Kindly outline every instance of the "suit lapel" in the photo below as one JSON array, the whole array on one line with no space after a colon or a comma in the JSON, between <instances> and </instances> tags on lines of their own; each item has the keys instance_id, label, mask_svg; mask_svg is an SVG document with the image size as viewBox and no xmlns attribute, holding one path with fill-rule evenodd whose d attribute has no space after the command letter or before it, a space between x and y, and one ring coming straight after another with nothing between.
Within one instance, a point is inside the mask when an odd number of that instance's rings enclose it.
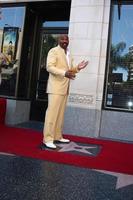
<instances>
[{"instance_id":1,"label":"suit lapel","mask_svg":"<svg viewBox=\"0 0 133 200\"><path fill-rule=\"evenodd\" d=\"M69 65L71 69L73 66L73 62L74 60L70 54L69 59Z\"/></svg>"},{"instance_id":2,"label":"suit lapel","mask_svg":"<svg viewBox=\"0 0 133 200\"><path fill-rule=\"evenodd\" d=\"M61 55L61 59L62 57L65 62L67 67L69 66L67 60L65 52L59 45L58 48Z\"/></svg>"}]
</instances>

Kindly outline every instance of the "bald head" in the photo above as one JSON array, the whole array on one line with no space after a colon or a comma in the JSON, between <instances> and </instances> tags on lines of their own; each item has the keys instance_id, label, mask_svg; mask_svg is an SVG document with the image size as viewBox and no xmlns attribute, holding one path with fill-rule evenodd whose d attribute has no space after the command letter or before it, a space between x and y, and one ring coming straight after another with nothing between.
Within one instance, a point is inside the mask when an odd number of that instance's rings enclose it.
<instances>
[{"instance_id":1,"label":"bald head","mask_svg":"<svg viewBox=\"0 0 133 200\"><path fill-rule=\"evenodd\" d=\"M64 34L60 35L58 39L58 43L62 49L63 48L65 50L66 50L69 43L69 39L68 35Z\"/></svg>"}]
</instances>

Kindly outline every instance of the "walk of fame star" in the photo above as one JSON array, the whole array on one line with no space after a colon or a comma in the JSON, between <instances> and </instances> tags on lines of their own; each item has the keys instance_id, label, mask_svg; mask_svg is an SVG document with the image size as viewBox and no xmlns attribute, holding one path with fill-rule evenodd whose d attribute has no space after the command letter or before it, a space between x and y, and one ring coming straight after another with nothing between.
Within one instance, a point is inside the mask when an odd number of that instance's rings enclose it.
<instances>
[{"instance_id":1,"label":"walk of fame star","mask_svg":"<svg viewBox=\"0 0 133 200\"><path fill-rule=\"evenodd\" d=\"M74 142L71 142L67 144L57 144L58 147L60 147L62 148L57 151L60 152L78 152L91 155L96 154L91 151L89 150L93 149L97 150L98 146L94 145L88 145L90 144L86 145L88 144L84 145L81 145Z\"/></svg>"}]
</instances>

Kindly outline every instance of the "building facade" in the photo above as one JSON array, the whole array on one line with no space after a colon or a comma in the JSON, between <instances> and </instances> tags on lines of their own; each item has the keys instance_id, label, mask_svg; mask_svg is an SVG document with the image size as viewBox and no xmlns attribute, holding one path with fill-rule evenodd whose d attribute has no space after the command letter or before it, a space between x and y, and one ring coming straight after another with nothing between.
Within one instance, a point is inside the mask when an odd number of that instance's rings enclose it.
<instances>
[{"instance_id":1,"label":"building facade","mask_svg":"<svg viewBox=\"0 0 133 200\"><path fill-rule=\"evenodd\" d=\"M132 22L133 16L133 1L117 0L88 0L54 1L50 0L44 1L15 1L1 1L0 39L1 50L8 58L2 68L2 83L0 87L0 97L7 97L7 105L6 124L15 124L30 120L36 120L43 121L47 104L47 95L45 92L47 82L48 74L45 69L46 56L49 49L57 43L57 34L68 33L70 40L70 52L73 57L75 64L82 60L89 60L89 66L78 74L75 80L71 81L70 94L65 115L64 132L80 136L95 137L100 137L114 139L118 139L126 141L133 141L132 127L133 121L133 92L132 71L133 67L132 48L133 43L132 38L132 32L133 26Z\"/></svg>"}]
</instances>

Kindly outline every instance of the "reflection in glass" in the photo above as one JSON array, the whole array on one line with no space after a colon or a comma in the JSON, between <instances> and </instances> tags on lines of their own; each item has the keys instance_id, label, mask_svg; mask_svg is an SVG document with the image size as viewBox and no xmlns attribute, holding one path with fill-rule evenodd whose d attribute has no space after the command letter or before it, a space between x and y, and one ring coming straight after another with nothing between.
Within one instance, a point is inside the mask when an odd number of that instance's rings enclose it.
<instances>
[{"instance_id":1,"label":"reflection in glass","mask_svg":"<svg viewBox=\"0 0 133 200\"><path fill-rule=\"evenodd\" d=\"M69 21L46 21L43 23L43 27L46 27L44 28L49 27L53 27L51 28L56 27L68 27L69 25Z\"/></svg>"},{"instance_id":2,"label":"reflection in glass","mask_svg":"<svg viewBox=\"0 0 133 200\"><path fill-rule=\"evenodd\" d=\"M1 10L0 29L0 64L2 81L0 87L0 95L5 96L15 96L16 94L16 83L19 66L20 60L21 48L23 29L24 22L25 8L23 7L2 7Z\"/></svg>"},{"instance_id":3,"label":"reflection in glass","mask_svg":"<svg viewBox=\"0 0 133 200\"><path fill-rule=\"evenodd\" d=\"M131 4L125 5L127 4L123 4L121 8L121 16L119 20L118 17L118 9L117 5L113 4L112 25L112 31L111 35L110 42L109 64L107 84L106 93L106 107L113 108L127 109L132 110L133 108L133 19L133 2L132 0Z\"/></svg>"}]
</instances>

